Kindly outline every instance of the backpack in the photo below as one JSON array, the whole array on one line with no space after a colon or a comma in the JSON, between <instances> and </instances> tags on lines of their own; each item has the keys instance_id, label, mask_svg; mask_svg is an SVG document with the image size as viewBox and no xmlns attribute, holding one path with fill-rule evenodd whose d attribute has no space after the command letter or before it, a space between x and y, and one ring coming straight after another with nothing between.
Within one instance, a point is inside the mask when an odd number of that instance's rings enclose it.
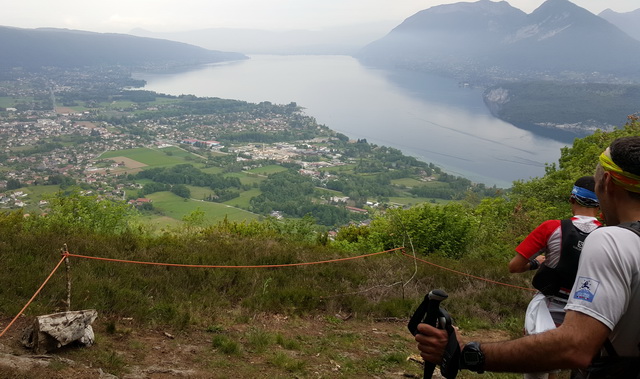
<instances>
[{"instance_id":1,"label":"backpack","mask_svg":"<svg viewBox=\"0 0 640 379\"><path fill-rule=\"evenodd\" d=\"M579 230L570 219L561 220L561 246L559 262L555 268L548 267L543 263L538 270L532 281L533 286L546 296L554 296L567 298L575 280L580 256L584 240L589 233ZM567 290L560 293L561 289Z\"/></svg>"}]
</instances>

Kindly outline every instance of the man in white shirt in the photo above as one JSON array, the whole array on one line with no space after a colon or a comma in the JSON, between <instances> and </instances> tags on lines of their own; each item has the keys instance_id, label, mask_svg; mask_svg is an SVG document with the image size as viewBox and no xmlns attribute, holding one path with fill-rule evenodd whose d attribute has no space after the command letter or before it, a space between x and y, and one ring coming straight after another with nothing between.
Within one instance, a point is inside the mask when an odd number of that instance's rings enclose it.
<instances>
[{"instance_id":1,"label":"man in white shirt","mask_svg":"<svg viewBox=\"0 0 640 379\"><path fill-rule=\"evenodd\" d=\"M601 154L595 175L596 185L595 189L606 225L592 232L585 241L575 282L568 301L564 323L555 329L509 341L497 343L486 343L470 342L463 347L459 366L474 371L530 372L549 371L556 369L583 369L596 367L591 362L603 361L593 357L616 354L631 361L631 369L623 373L616 373L617 377L635 377L640 370L640 286L640 237L631 230L615 225L637 222L640 218L640 137L626 137L617 139ZM446 332L421 323L415 337L423 359L440 365L448 339Z\"/></svg>"}]
</instances>

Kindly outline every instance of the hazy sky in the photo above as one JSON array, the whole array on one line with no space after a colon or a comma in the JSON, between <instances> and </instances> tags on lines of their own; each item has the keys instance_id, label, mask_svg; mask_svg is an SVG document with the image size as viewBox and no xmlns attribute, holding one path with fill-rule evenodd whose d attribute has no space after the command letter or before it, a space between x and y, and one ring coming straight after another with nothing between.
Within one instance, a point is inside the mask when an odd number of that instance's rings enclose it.
<instances>
[{"instance_id":1,"label":"hazy sky","mask_svg":"<svg viewBox=\"0 0 640 379\"><path fill-rule=\"evenodd\" d=\"M173 31L220 27L235 27L276 30L291 29L319 29L334 26L382 21L401 21L419 11L439 4L460 2L456 0L107 0L13 0L3 5L0 15L0 25L29 28L42 27L53 27L77 29L101 32L112 32L125 33L138 26L151 31ZM596 14L608 8L618 12L627 12L640 8L639 0L570 0L576 4ZM542 4L545 0L508 0L511 5L529 13Z\"/></svg>"}]
</instances>

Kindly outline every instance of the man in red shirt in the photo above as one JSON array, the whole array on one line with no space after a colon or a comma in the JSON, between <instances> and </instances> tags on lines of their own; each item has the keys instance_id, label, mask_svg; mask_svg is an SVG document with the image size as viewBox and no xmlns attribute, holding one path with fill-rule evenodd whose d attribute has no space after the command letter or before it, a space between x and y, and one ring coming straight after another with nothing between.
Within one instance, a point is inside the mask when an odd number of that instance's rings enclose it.
<instances>
[{"instance_id":1,"label":"man in red shirt","mask_svg":"<svg viewBox=\"0 0 640 379\"><path fill-rule=\"evenodd\" d=\"M534 286L540 290L534 297L527 308L524 331L528 334L537 334L556 327L563 322L565 314L564 309L576 274L582 243L586 236L601 225L596 216L599 211L599 204L595 191L595 181L593 176L585 176L576 180L569 199L573 217L567 220L549 220L542 223L527 236L516 248L516 254L508 265L510 273L520 273L540 269L534 278ZM525 379L557 378L556 372L524 374Z\"/></svg>"}]
</instances>

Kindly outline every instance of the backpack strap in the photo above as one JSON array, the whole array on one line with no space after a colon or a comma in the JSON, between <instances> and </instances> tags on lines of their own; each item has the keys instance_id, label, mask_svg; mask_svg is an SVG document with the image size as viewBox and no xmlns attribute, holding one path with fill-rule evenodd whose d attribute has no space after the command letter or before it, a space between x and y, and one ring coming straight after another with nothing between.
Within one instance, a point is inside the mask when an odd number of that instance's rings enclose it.
<instances>
[{"instance_id":1,"label":"backpack strap","mask_svg":"<svg viewBox=\"0 0 640 379\"><path fill-rule=\"evenodd\" d=\"M583 242L589 233L581 231L573 223L572 219L563 219L561 222L561 245L560 258L556 268L562 274L562 279L560 284L562 288L568 289L570 291L575 280L576 275Z\"/></svg>"},{"instance_id":2,"label":"backpack strap","mask_svg":"<svg viewBox=\"0 0 640 379\"><path fill-rule=\"evenodd\" d=\"M626 229L630 230L637 234L639 237L640 235L640 221L634 221L636 222L632 222L622 223L616 226Z\"/></svg>"}]
</instances>

